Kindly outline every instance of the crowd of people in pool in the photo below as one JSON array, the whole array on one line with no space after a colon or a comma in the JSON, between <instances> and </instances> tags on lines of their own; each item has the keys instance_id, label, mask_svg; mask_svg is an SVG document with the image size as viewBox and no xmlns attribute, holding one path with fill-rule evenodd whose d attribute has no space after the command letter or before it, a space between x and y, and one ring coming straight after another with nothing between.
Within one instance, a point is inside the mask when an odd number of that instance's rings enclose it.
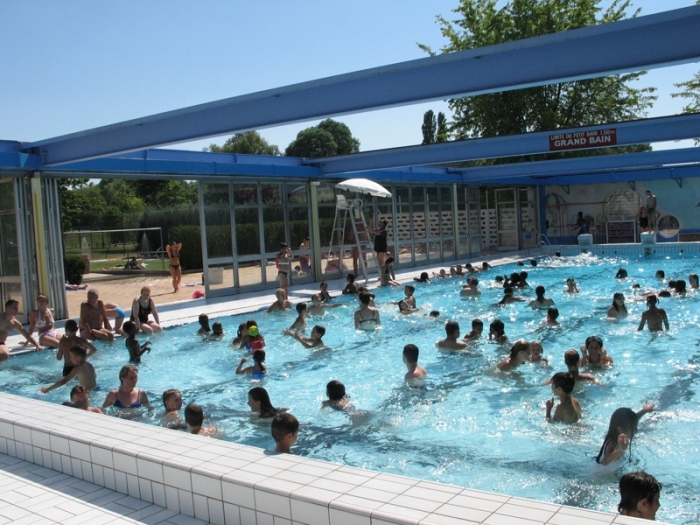
<instances>
[{"instance_id":1,"label":"crowd of people in pool","mask_svg":"<svg viewBox=\"0 0 700 525\"><path fill-rule=\"evenodd\" d=\"M77 379L79 384L70 391L70 401L63 404L101 414L101 409L89 405L89 394L97 385L95 370L87 359L97 351L91 339L113 341L115 333L124 336L130 362L119 373L120 387L108 391L102 407L128 411L150 406L146 391L137 388L138 372L137 365L143 355L151 350L149 342L141 343L135 336L140 333L149 334L162 330L156 306L150 296L150 290L145 286L133 301L131 318L127 322L125 312L116 305L101 301L97 290L90 289L81 308L79 321L70 320L65 323L65 334L61 338L56 332L48 298L41 293L37 298L37 309L30 313L28 332L14 317L17 301L8 301L0 321L0 352L0 360L6 359L9 352L4 342L11 330L19 330L38 351L45 346L58 348L56 358L63 362L62 378L39 391L46 393ZM570 424L581 420L581 405L572 395L577 382L598 382L593 374L579 371L581 366L612 366L613 358L607 352L600 337L592 334L579 349L568 349L563 358L568 371L555 373L544 385L551 385L553 396L545 402L545 417L548 422ZM630 442L637 432L639 419L655 409L653 404L647 404L638 411L623 407L614 411L596 461L604 465L617 461L630 449ZM248 406L259 418L271 420L271 432L276 444L276 451L289 453L297 438L299 426L297 419L285 409L274 407L265 388L257 386L248 391ZM619 511L626 515L653 518L656 512L661 485L651 476L643 472L624 474L620 481L621 501ZM314 325L308 337L301 335L307 328L307 316L320 316L328 309L342 307L343 303L333 303L325 281L309 303L301 302L294 307L297 315L291 326L282 332L309 349L323 349L324 326ZM256 379L264 379L268 372L265 363L265 340L256 320L251 319L239 326L231 345L250 353L239 361L236 373ZM515 292L529 287L527 271L495 277L494 281L503 286L503 298L496 304L500 306L525 301L528 307L548 311L542 325L557 326L558 310L542 285L535 287L535 298L528 302ZM169 427L207 436L220 436L215 426L204 426L204 411L193 402L184 409L184 423L181 417L182 395L175 389L163 392L164 424ZM540 342L520 339L510 344L503 321L496 318L489 326L488 339L502 345L510 345L510 354L497 364L498 371L509 372L526 362L547 362ZM666 312L658 306L658 297L681 296L700 286L697 274L690 274L688 286L683 279L671 280L660 292L652 291L639 294L645 297L647 309L641 316L638 330L660 331L669 328ZM348 275L343 294L358 296L359 307L353 314L355 329L372 331L382 324L373 293L354 283L354 275ZM457 351L466 350L483 336L484 322L474 318L470 330L462 339L457 321L445 321L445 338L435 343L438 348ZM480 269L468 264L433 273L433 279L447 279L457 276L469 277L459 293L465 296L478 297L481 293L476 275L491 269L487 262ZM403 349L403 360L407 369L403 380L411 387L423 387L427 371L418 364L419 348L409 343ZM334 380L327 384L325 406L341 410L353 416L358 414L340 381ZM402 315L413 315L421 311L416 304L416 284L406 284L404 288L404 298L396 303ZM222 339L226 336L220 321L209 325L208 316L201 314L199 334L209 339ZM627 316L624 294L617 292L606 314L610 319L621 319ZM287 312L292 308L284 289L280 289L266 313ZM565 294L581 293L573 278L568 278ZM424 271L415 281L429 284L430 276ZM627 279L627 272L620 268L615 279ZM660 269L655 275L662 283L666 276ZM439 318L439 312L433 311L426 316ZM109 321L110 316L115 319L114 332Z\"/></svg>"}]
</instances>

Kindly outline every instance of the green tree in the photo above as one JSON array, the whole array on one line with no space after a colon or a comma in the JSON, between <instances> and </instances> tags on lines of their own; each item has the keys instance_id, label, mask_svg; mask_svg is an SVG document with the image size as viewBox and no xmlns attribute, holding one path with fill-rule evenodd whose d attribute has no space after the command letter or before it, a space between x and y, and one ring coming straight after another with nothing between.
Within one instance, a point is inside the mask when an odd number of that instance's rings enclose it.
<instances>
[{"instance_id":1,"label":"green tree","mask_svg":"<svg viewBox=\"0 0 700 525\"><path fill-rule=\"evenodd\" d=\"M143 200L147 207L152 208L166 208L180 206L196 205L198 202L198 196L197 183L178 180L134 180L133 184L135 195Z\"/></svg>"},{"instance_id":2,"label":"green tree","mask_svg":"<svg viewBox=\"0 0 700 525\"><path fill-rule=\"evenodd\" d=\"M656 98L652 94L655 88L633 88L630 84L645 73L638 72L468 97L449 100L449 107L455 113L449 131L458 139L526 133L638 119L643 116ZM440 52L445 53L465 50L621 20L627 17L630 0L614 0L605 11L599 5L602 0L512 0L500 9L496 8L496 0L461 0L455 11L461 18L453 22L437 17L447 42ZM626 149L631 150L649 149L648 145ZM420 45L427 53L435 54L429 47Z\"/></svg>"},{"instance_id":3,"label":"green tree","mask_svg":"<svg viewBox=\"0 0 700 525\"><path fill-rule=\"evenodd\" d=\"M700 71L691 80L684 82L674 84L678 89L683 89L683 91L679 93L673 93L671 97L679 97L689 99L689 104L682 109L684 113L700 113ZM695 144L700 146L700 138L695 138Z\"/></svg>"},{"instance_id":4,"label":"green tree","mask_svg":"<svg viewBox=\"0 0 700 525\"><path fill-rule=\"evenodd\" d=\"M317 158L356 153L360 151L360 143L358 139L354 138L348 126L342 123L327 118L316 126L305 129L299 132L296 138L285 150L285 155L309 158Z\"/></svg>"},{"instance_id":5,"label":"green tree","mask_svg":"<svg viewBox=\"0 0 700 525\"><path fill-rule=\"evenodd\" d=\"M424 117L422 127L423 140L422 145L434 144L435 140L435 137L437 129L436 118L432 110L429 110L424 113Z\"/></svg>"},{"instance_id":6,"label":"green tree","mask_svg":"<svg viewBox=\"0 0 700 525\"><path fill-rule=\"evenodd\" d=\"M275 156L281 155L278 146L269 144L257 131L251 131L244 133L237 133L231 137L221 146L212 143L205 151L220 153L232 153L251 154Z\"/></svg>"},{"instance_id":7,"label":"green tree","mask_svg":"<svg viewBox=\"0 0 700 525\"><path fill-rule=\"evenodd\" d=\"M437 119L436 142L438 143L447 142L449 138L448 125L447 120L443 112L439 112Z\"/></svg>"}]
</instances>

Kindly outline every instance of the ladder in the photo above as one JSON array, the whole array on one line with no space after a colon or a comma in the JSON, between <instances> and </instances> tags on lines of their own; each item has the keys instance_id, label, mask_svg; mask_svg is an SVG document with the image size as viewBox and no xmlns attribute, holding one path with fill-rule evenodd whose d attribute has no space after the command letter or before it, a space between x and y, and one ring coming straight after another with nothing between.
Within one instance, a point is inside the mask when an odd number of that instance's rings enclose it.
<instances>
[{"instance_id":1,"label":"ladder","mask_svg":"<svg viewBox=\"0 0 700 525\"><path fill-rule=\"evenodd\" d=\"M329 261L334 252L338 254L339 266L342 271L342 263L346 247L356 248L358 253L358 265L366 281L369 280L368 263L374 259L376 266L376 256L373 249L362 208L362 200L348 200L342 195L337 195L336 211L328 256ZM345 232L348 219L351 225L355 243L345 245Z\"/></svg>"}]
</instances>

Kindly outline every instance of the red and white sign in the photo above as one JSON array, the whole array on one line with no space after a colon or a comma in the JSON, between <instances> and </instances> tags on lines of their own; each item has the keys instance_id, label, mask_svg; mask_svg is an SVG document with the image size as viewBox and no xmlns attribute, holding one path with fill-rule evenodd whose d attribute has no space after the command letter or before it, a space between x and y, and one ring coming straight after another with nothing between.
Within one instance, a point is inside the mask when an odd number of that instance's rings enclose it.
<instances>
[{"instance_id":1,"label":"red and white sign","mask_svg":"<svg viewBox=\"0 0 700 525\"><path fill-rule=\"evenodd\" d=\"M616 128L607 129L550 135L549 138L550 151L556 151L589 148L613 146L617 144Z\"/></svg>"}]
</instances>

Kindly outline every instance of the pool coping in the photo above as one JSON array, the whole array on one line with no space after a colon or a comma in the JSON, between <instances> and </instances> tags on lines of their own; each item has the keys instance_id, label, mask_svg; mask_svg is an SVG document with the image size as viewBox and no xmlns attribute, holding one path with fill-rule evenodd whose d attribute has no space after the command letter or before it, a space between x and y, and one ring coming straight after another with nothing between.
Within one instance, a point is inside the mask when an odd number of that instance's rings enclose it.
<instances>
[{"instance_id":1,"label":"pool coping","mask_svg":"<svg viewBox=\"0 0 700 525\"><path fill-rule=\"evenodd\" d=\"M217 524L240 524L409 525L534 525L579 523L589 525L643 523L635 518L504 495L351 467L305 457L275 453L259 448L206 438L172 430L99 415L54 404L0 392L0 401L4 409L0 415L0 453L19 458L163 507L173 511ZM269 293L205 301L168 312L163 317L165 327L193 321L200 312L232 314L231 303L236 303L236 312L242 312L266 306L274 299ZM503 264L559 251L564 255L578 255L584 248L595 255L606 255L605 251L614 250L616 255L644 254L643 246L615 245L596 245L583 248L578 246L549 246L530 255L518 252L477 259ZM317 290L300 285L290 289L291 295L305 297ZM427 268L415 268L396 277L403 281L409 281ZM700 243L676 243L695 246L682 249L688 253L700 253ZM660 253L678 253L679 247L670 247ZM328 286L336 289L342 281L331 281Z\"/></svg>"}]
</instances>

